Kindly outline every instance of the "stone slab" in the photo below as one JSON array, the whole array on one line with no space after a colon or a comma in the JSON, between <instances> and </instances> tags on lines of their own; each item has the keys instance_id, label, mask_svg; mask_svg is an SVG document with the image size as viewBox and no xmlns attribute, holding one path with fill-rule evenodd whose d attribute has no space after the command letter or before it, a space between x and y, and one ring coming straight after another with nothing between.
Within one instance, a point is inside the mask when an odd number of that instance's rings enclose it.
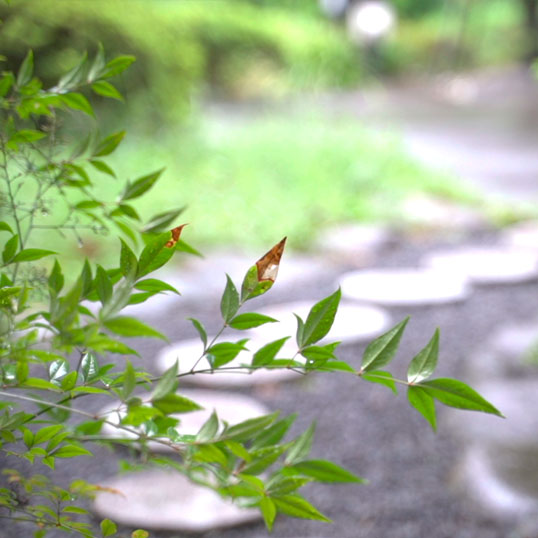
<instances>
[{"instance_id":1,"label":"stone slab","mask_svg":"<svg viewBox=\"0 0 538 538\"><path fill-rule=\"evenodd\" d=\"M421 269L403 268L401 269L375 269L351 272L342 275L339 282L344 299L373 303L390 306L415 306L455 302L463 300L470 294L470 287L466 278L460 275L429 269Z\"/></svg>"},{"instance_id":2,"label":"stone slab","mask_svg":"<svg viewBox=\"0 0 538 538\"><path fill-rule=\"evenodd\" d=\"M474 387L480 394L490 401L506 416L505 420L495 416L478 413L464 413L447 409L447 421L450 428L461 440L465 448L457 474L461 486L475 502L487 510L506 517L533 512L538 514L538 415L534 412L538 407L538 379L523 379L521 380L502 380L479 384Z\"/></svg>"},{"instance_id":3,"label":"stone slab","mask_svg":"<svg viewBox=\"0 0 538 538\"><path fill-rule=\"evenodd\" d=\"M118 492L114 493L102 491L97 494L92 509L102 518L108 518L124 526L187 532L205 532L215 529L240 525L260 519L259 511L252 509L243 509L222 498L214 491L192 483L187 478L173 470L152 470L122 475L100 485Z\"/></svg>"},{"instance_id":4,"label":"stone slab","mask_svg":"<svg viewBox=\"0 0 538 538\"><path fill-rule=\"evenodd\" d=\"M422 260L423 265L436 269L458 273L469 278L472 282L482 284L505 284L523 282L538 278L538 252L501 246L499 247L471 247L433 252L425 256Z\"/></svg>"},{"instance_id":5,"label":"stone slab","mask_svg":"<svg viewBox=\"0 0 538 538\"><path fill-rule=\"evenodd\" d=\"M337 311L334 322L328 335L319 343L341 341L343 345L372 339L380 335L390 327L391 319L389 313L382 309L374 306L341 302ZM255 329L258 336L269 341L274 340L286 335L296 336L297 322L294 313L306 320L308 313L317 301L284 303L267 306L257 312L277 319L279 323L270 323Z\"/></svg>"},{"instance_id":6,"label":"stone slab","mask_svg":"<svg viewBox=\"0 0 538 538\"><path fill-rule=\"evenodd\" d=\"M324 257L328 256L340 262L344 262L352 264L356 266L363 266L367 263L381 250L389 245L394 239L393 234L386 228L370 225L363 225L355 223L350 223L324 229L320 234L316 242L317 247Z\"/></svg>"},{"instance_id":7,"label":"stone slab","mask_svg":"<svg viewBox=\"0 0 538 538\"><path fill-rule=\"evenodd\" d=\"M268 342L254 339L248 342L249 350L241 351L236 358L219 371L212 372L204 372L211 367L205 357L196 364L202 352L202 345L199 339L189 339L171 345L161 351L157 356L156 365L162 371L168 369L175 361L179 359L179 372L189 372L196 365L193 375L181 378L184 382L207 387L222 387L245 386L276 383L284 381L301 379L302 374L291 369L259 369L251 372L248 368L241 368L242 365L249 365L252 361L252 353ZM292 343L288 343L282 349L279 355L284 358L292 357L296 350ZM235 341L241 339L239 337L229 339Z\"/></svg>"},{"instance_id":8,"label":"stone slab","mask_svg":"<svg viewBox=\"0 0 538 538\"><path fill-rule=\"evenodd\" d=\"M267 414L271 412L266 406L254 399L247 396L225 391L216 391L187 389L180 391L180 395L190 399L201 405L205 409L171 416L180 420L180 424L175 428L181 435L194 435L198 432L214 410L217 412L218 417L232 425ZM126 413L126 405L118 402L105 408L98 414L117 424ZM112 437L121 437L130 438L135 437L127 432L105 423L102 428L101 433ZM170 452L172 449L160 443L150 442L149 447L153 452Z\"/></svg>"},{"instance_id":9,"label":"stone slab","mask_svg":"<svg viewBox=\"0 0 538 538\"><path fill-rule=\"evenodd\" d=\"M525 221L511 226L505 229L501 235L501 241L511 247L531 249L531 250L538 251L538 221Z\"/></svg>"}]
</instances>

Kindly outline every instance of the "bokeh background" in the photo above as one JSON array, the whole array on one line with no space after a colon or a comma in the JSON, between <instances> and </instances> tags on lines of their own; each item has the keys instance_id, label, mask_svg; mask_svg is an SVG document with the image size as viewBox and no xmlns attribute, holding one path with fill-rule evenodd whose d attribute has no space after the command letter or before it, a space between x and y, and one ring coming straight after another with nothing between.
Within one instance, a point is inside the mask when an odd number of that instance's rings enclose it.
<instances>
[{"instance_id":1,"label":"bokeh background","mask_svg":"<svg viewBox=\"0 0 538 538\"><path fill-rule=\"evenodd\" d=\"M17 68L29 47L35 52L38 75L52 85L60 73L73 66L86 50L92 56L100 42L109 55L132 54L138 59L118 82L126 102L98 101L96 127L104 134L126 128L129 134L113 163L124 179L166 166L164 180L136 208L149 218L155 207L166 209L185 207L185 220L191 223L188 240L202 248L218 245L264 248L287 234L290 248L311 250L321 229L348 222L381 222L396 226L416 219L416 212L436 211L436 204L473 208L491 222L502 224L533 212L532 207L509 204L501 197L490 199L480 187L444 163L428 145L415 152L399 119L426 120L433 131L454 117L469 118L489 100L479 90L484 77L509 84L502 97L510 96L512 79L532 78L532 62L537 52L536 4L535 0L394 0L390 1L302 0L17 0L0 7L2 50L9 68ZM89 238L75 254L99 256L107 240ZM478 117L478 138L490 129L490 109ZM100 189L114 195L121 187L104 177ZM77 118L73 117L67 124L77 136ZM453 132L453 145L461 144L461 133Z\"/></svg>"}]
</instances>

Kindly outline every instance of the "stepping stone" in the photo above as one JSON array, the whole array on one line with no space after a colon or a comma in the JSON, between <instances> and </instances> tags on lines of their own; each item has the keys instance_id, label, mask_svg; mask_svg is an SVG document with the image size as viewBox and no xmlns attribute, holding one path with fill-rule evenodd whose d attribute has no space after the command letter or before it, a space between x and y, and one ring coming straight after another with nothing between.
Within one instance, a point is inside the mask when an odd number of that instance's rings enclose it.
<instances>
[{"instance_id":1,"label":"stepping stone","mask_svg":"<svg viewBox=\"0 0 538 538\"><path fill-rule=\"evenodd\" d=\"M524 282L538 277L538 252L533 252L526 250L504 247L468 247L463 249L434 252L427 255L423 258L422 263L431 268L448 271L468 277L473 282L483 284L499 284Z\"/></svg>"},{"instance_id":2,"label":"stepping stone","mask_svg":"<svg viewBox=\"0 0 538 538\"><path fill-rule=\"evenodd\" d=\"M343 275L340 280L343 297L354 300L374 303L382 305L403 306L416 306L454 302L464 300L470 293L470 289L467 279L460 275L429 269L376 269L351 272Z\"/></svg>"},{"instance_id":3,"label":"stepping stone","mask_svg":"<svg viewBox=\"0 0 538 538\"><path fill-rule=\"evenodd\" d=\"M214 409L217 413L218 417L232 425L254 418L265 415L271 412L268 408L253 398L235 393L221 391L195 390L182 390L179 394L194 401L205 409L191 412L171 415L181 421L176 428L181 435L195 435L210 416ZM120 402L108 406L98 414L104 416L109 420L116 423L126 414L126 406ZM105 423L100 431L105 435L112 437L134 438L130 433ZM147 444L153 452L172 452L172 449L160 443L151 442Z\"/></svg>"},{"instance_id":4,"label":"stepping stone","mask_svg":"<svg viewBox=\"0 0 538 538\"><path fill-rule=\"evenodd\" d=\"M519 378L531 376L538 376L538 319L534 323L528 322L522 324L513 324L505 326L493 334L490 341L484 346L480 346L480 350L471 356L471 360L466 362L466 372L472 380L479 380L497 378L503 379L510 378Z\"/></svg>"},{"instance_id":5,"label":"stepping stone","mask_svg":"<svg viewBox=\"0 0 538 538\"><path fill-rule=\"evenodd\" d=\"M513 247L538 251L538 221L526 221L515 225L511 226L504 231L501 236L501 241L509 246Z\"/></svg>"},{"instance_id":6,"label":"stepping stone","mask_svg":"<svg viewBox=\"0 0 538 538\"><path fill-rule=\"evenodd\" d=\"M496 382L489 382L475 387L478 392L491 402L506 416L506 420L496 417L479 413L464 413L447 410L448 420L451 429L460 437L466 448L460 471L460 480L475 500L491 513L503 512L507 516L538 510L538 419L538 415L534 411L538 406L538 380L503 380Z\"/></svg>"},{"instance_id":7,"label":"stepping stone","mask_svg":"<svg viewBox=\"0 0 538 538\"><path fill-rule=\"evenodd\" d=\"M393 238L391 232L384 227L355 224L344 224L336 227L326 229L322 231L316 243L318 248L325 257L329 256L340 262L344 261L359 266L363 266L368 263L375 254L392 242Z\"/></svg>"},{"instance_id":8,"label":"stepping stone","mask_svg":"<svg viewBox=\"0 0 538 538\"><path fill-rule=\"evenodd\" d=\"M346 344L372 339L380 335L390 327L391 321L390 315L384 310L374 306L360 305L348 303L340 303L334 322L328 335L320 343L339 341ZM297 321L293 313L297 314L305 321L308 313L316 301L285 303L268 306L257 311L260 313L277 319L280 323L269 323L255 329L258 336L268 341L274 340L287 335L295 335L297 327Z\"/></svg>"},{"instance_id":9,"label":"stepping stone","mask_svg":"<svg viewBox=\"0 0 538 538\"><path fill-rule=\"evenodd\" d=\"M260 519L259 511L252 509L243 509L222 498L212 490L192 483L184 476L173 470L152 470L121 475L99 486L109 488L117 492L100 491L96 496L92 509L102 518L109 518L118 523L129 527L203 533L214 529L241 525Z\"/></svg>"},{"instance_id":10,"label":"stepping stone","mask_svg":"<svg viewBox=\"0 0 538 538\"><path fill-rule=\"evenodd\" d=\"M252 353L267 343L267 341L254 338L246 344L251 351L244 350L232 361L224 366L226 368L235 367L235 370L223 370L212 372L203 372L211 367L205 357L199 361L193 374L182 378L183 382L209 387L222 387L245 386L276 383L288 380L297 380L301 378L302 374L291 369L260 369L252 372L247 368L239 368L244 364L249 365L252 360ZM179 370L182 374L190 371L197 362L202 352L202 345L199 339L189 339L174 344L161 351L157 358L156 365L162 372L171 367L179 358ZM284 358L291 358L296 350L296 346L288 342L283 347L278 356ZM237 341L240 337L230 338L230 341ZM243 333L244 337L249 336Z\"/></svg>"}]
</instances>

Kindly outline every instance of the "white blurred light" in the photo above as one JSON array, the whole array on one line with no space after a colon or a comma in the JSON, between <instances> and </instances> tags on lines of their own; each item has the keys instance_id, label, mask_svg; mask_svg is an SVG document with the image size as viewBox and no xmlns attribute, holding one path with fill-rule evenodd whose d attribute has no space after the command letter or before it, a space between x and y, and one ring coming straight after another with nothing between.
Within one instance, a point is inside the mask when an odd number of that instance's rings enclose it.
<instances>
[{"instance_id":1,"label":"white blurred light","mask_svg":"<svg viewBox=\"0 0 538 538\"><path fill-rule=\"evenodd\" d=\"M373 41L379 39L388 34L395 24L396 18L393 8L386 2L382 0L369 0L355 3L349 10L346 17L346 23L348 32L351 39L356 42Z\"/></svg>"},{"instance_id":2,"label":"white blurred light","mask_svg":"<svg viewBox=\"0 0 538 538\"><path fill-rule=\"evenodd\" d=\"M337 18L343 16L345 12L348 2L348 0L320 0L320 6L323 12L328 16L333 18Z\"/></svg>"}]
</instances>

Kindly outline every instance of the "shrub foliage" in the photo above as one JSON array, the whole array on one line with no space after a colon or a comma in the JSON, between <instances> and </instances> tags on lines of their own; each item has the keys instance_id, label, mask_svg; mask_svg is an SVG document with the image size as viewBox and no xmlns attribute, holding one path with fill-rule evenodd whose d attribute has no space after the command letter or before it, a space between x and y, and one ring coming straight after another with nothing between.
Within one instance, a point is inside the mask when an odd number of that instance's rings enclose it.
<instances>
[{"instance_id":1,"label":"shrub foliage","mask_svg":"<svg viewBox=\"0 0 538 538\"><path fill-rule=\"evenodd\" d=\"M71 484L55 484L55 470L61 469L66 459L89 457L95 440L112 447L124 444L126 434L148 464L168 467L245 506L258 507L270 531L278 514L324 521L329 520L300 493L308 482L362 483L362 479L334 463L308 457L314 433L313 425L291 440L285 436L295 417L280 417L279 411L234 425L226 424L215 412L195 435L184 435L176 427L182 414L200 407L177 391L181 377L239 368L232 361L248 344L248 339L226 340L226 329L247 330L276 320L248 311L247 305L273 287L285 241L280 242L250 268L238 288L229 277L220 302L221 328L213 339L199 320L192 319L201 341L200 359L206 358L210 366L181 370L181 359L157 377L130 362L139 353L125 342L129 337L166 338L159 330L121 312L127 305L146 302L159 293L177 293L173 287L151 275L177 254L194 250L180 238L184 226L178 223L179 209L142 219L130 203L155 186L161 172L148 173L126 183L118 200L101 200L91 179L101 173L116 181L116 173L106 161L122 141L123 131L102 137L92 131L94 111L85 91L114 100L122 97L111 81L134 61L129 55L107 60L101 48L90 62L86 57L47 89L34 74L33 52L29 52L16 72L4 72L0 80L0 179L2 186L0 301L0 450L6 463L7 486L0 488L0 517L35 523L35 538L43 537L51 527L87 537L116 535L115 523L103 519L98 530L92 526L82 500L97 493L101 487L75 477ZM252 350L252 361L242 369L293 369L307 376L315 372L354 376L363 381L381 384L396 392L398 385L406 388L410 404L436 429L435 401L450 406L500 415L499 411L468 386L454 379L431 379L437 363L438 331L410 362L407 379L395 379L387 369L407 323L406 319L367 346L358 369L338 358L338 343L319 343L329 333L341 298L339 290L314 305L305 320L297 316L296 351L292 356L280 353L287 336ZM35 232L44 229L65 236L105 230L119 235L118 264L110 269L86 260L77 276L63 273L61 258L35 241ZM67 114L81 114L90 132L74 141L62 139L62 118ZM122 420L112 421L109 415L88 411L95 399L118 401L126 410ZM174 456L156 458L148 445L151 441L173 449ZM104 423L116 429L117 437L98 436ZM12 469L9 462L28 461L27 473ZM148 536L145 531L136 530L132 537ZM47 478L38 472L48 466Z\"/></svg>"}]
</instances>

